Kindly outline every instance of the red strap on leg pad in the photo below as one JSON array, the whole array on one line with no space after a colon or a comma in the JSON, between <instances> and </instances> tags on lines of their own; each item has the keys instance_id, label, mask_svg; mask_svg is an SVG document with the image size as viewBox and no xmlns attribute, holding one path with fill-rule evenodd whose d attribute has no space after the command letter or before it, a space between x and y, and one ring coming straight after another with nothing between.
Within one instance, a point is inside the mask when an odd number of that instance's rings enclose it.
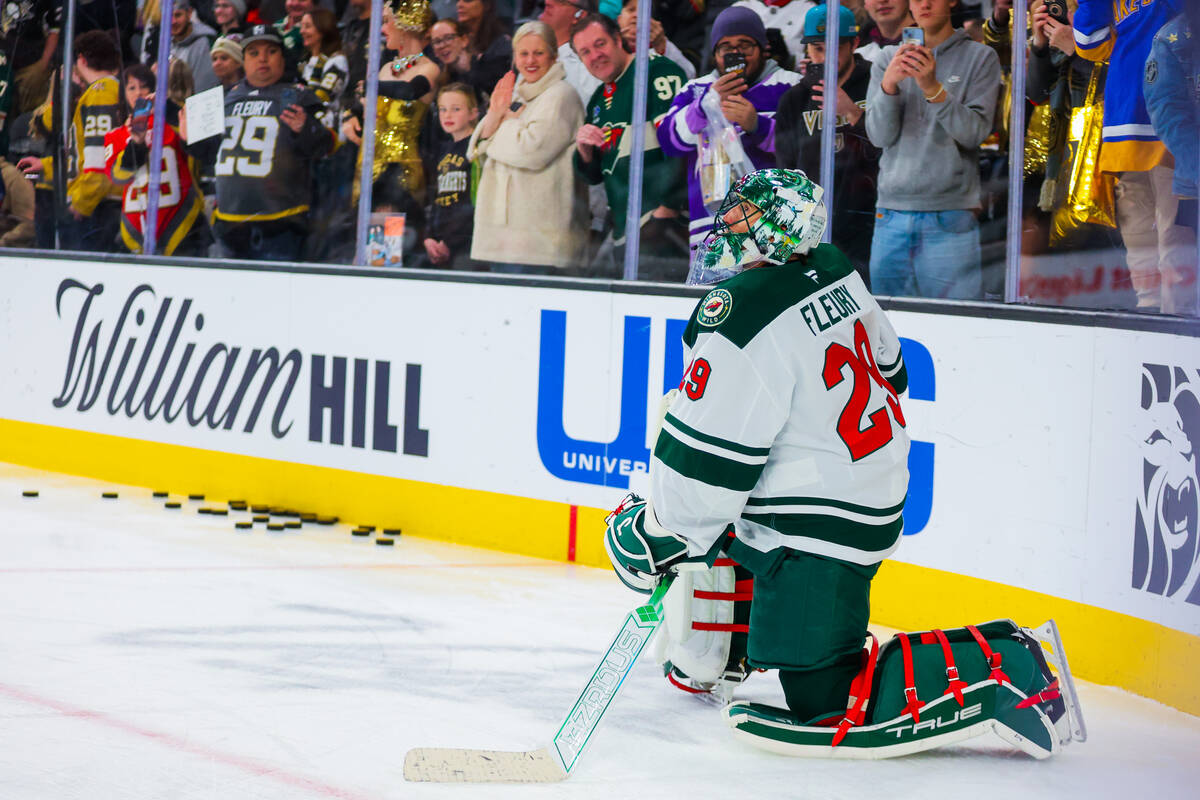
<instances>
[{"instance_id":1,"label":"red strap on leg pad","mask_svg":"<svg viewBox=\"0 0 1200 800\"><path fill-rule=\"evenodd\" d=\"M1043 702L1060 698L1061 696L1058 679L1057 678L1044 689L1040 692L1029 697L1017 704L1016 709L1022 709L1027 708Z\"/></svg>"},{"instance_id":2,"label":"red strap on leg pad","mask_svg":"<svg viewBox=\"0 0 1200 800\"><path fill-rule=\"evenodd\" d=\"M916 693L911 646L908 635L904 633L897 633L897 637L900 641L902 653L905 684L904 694L907 702L904 708L905 713L911 713L914 723L920 722L919 711L922 706Z\"/></svg>"},{"instance_id":3,"label":"red strap on leg pad","mask_svg":"<svg viewBox=\"0 0 1200 800\"><path fill-rule=\"evenodd\" d=\"M978 644L991 670L989 679L1012 685L1011 679L1001 670L1001 655L992 651L986 640L974 625L967 625L966 627Z\"/></svg>"},{"instance_id":4,"label":"red strap on leg pad","mask_svg":"<svg viewBox=\"0 0 1200 800\"><path fill-rule=\"evenodd\" d=\"M836 747L844 738L852 726L861 725L865 718L865 708L872 685L878 654L878 642L874 634L868 633L871 641L870 650L864 649L863 653L865 662L859 673L852 682L850 690L849 703L846 714L838 725L830 746Z\"/></svg>"},{"instance_id":5,"label":"red strap on leg pad","mask_svg":"<svg viewBox=\"0 0 1200 800\"><path fill-rule=\"evenodd\" d=\"M948 686L944 694L953 694L960 707L964 706L964 698L962 692L968 685L965 681L960 680L958 670L954 660L951 648L945 633L939 629L935 629L932 633L936 640L941 646L946 665L946 674Z\"/></svg>"}]
</instances>

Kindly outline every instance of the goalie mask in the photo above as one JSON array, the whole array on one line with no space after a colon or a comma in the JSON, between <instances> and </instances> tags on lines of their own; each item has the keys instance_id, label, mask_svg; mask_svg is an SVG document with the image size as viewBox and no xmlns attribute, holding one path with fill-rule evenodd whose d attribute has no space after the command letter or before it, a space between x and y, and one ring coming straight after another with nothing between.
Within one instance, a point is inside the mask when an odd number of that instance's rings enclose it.
<instances>
[{"instance_id":1,"label":"goalie mask","mask_svg":"<svg viewBox=\"0 0 1200 800\"><path fill-rule=\"evenodd\" d=\"M796 254L806 253L820 242L826 223L826 210L822 203L823 189L798 170L762 169L744 176L732 186L716 215L714 227L697 252L687 281L688 285L707 285L717 283L740 273L746 266L760 262L783 264Z\"/></svg>"}]
</instances>

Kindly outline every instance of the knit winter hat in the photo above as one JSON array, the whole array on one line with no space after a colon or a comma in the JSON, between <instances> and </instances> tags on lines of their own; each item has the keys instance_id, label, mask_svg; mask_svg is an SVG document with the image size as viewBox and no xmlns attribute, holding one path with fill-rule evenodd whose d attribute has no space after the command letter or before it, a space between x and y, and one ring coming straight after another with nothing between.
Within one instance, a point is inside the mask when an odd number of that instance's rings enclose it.
<instances>
[{"instance_id":1,"label":"knit winter hat","mask_svg":"<svg viewBox=\"0 0 1200 800\"><path fill-rule=\"evenodd\" d=\"M246 11L247 7L246 0L226 0L235 8L239 20L244 20L246 16Z\"/></svg>"},{"instance_id":2,"label":"knit winter hat","mask_svg":"<svg viewBox=\"0 0 1200 800\"><path fill-rule=\"evenodd\" d=\"M736 6L727 8L720 13L713 23L711 41L714 49L722 38L741 35L753 39L764 51L768 49L765 27L760 17L752 9Z\"/></svg>"},{"instance_id":3,"label":"knit winter hat","mask_svg":"<svg viewBox=\"0 0 1200 800\"><path fill-rule=\"evenodd\" d=\"M243 48L241 43L229 37L221 36L215 40L211 48L210 53L215 54L219 52L226 54L239 64L242 64L244 59L243 52Z\"/></svg>"}]
</instances>

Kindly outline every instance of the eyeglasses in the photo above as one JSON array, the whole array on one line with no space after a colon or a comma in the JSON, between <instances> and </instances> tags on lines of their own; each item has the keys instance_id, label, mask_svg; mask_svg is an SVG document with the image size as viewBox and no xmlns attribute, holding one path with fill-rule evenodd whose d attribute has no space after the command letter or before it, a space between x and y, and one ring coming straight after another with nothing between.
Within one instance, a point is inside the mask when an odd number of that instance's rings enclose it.
<instances>
[{"instance_id":1,"label":"eyeglasses","mask_svg":"<svg viewBox=\"0 0 1200 800\"><path fill-rule=\"evenodd\" d=\"M751 56L759 49L759 45L754 42L743 42L737 45L729 44L723 44L718 46L715 50L715 54L722 57L736 51L740 52L743 56Z\"/></svg>"},{"instance_id":2,"label":"eyeglasses","mask_svg":"<svg viewBox=\"0 0 1200 800\"><path fill-rule=\"evenodd\" d=\"M430 43L434 46L441 46L449 43L461 38L459 35L449 35L432 39Z\"/></svg>"}]
</instances>

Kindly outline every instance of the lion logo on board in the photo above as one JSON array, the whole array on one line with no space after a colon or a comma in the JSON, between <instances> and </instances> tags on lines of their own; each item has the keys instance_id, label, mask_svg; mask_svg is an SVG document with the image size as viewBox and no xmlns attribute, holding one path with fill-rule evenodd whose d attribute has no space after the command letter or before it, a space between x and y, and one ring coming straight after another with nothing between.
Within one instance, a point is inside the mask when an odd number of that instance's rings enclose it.
<instances>
[{"instance_id":1,"label":"lion logo on board","mask_svg":"<svg viewBox=\"0 0 1200 800\"><path fill-rule=\"evenodd\" d=\"M697 320L700 325L708 327L715 327L725 320L731 311L733 300L731 295L726 289L714 289L705 296L701 302L697 314Z\"/></svg>"}]
</instances>

